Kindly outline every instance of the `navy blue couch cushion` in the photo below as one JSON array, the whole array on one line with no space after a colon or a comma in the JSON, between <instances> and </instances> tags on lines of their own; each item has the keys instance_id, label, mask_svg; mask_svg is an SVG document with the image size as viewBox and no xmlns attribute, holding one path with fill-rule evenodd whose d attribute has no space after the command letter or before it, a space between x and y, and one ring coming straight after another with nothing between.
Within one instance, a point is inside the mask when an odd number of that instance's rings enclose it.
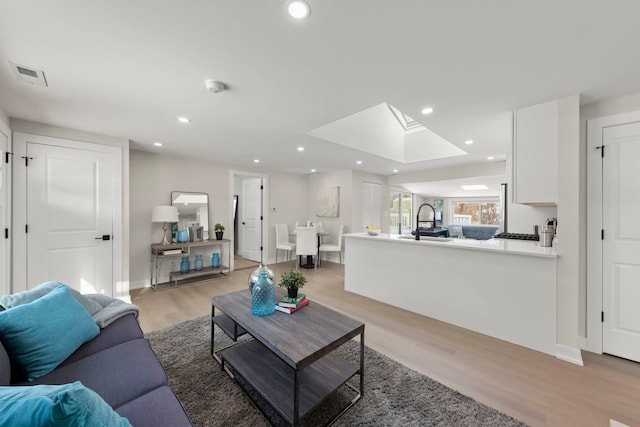
<instances>
[{"instance_id":1,"label":"navy blue couch cushion","mask_svg":"<svg viewBox=\"0 0 640 427\"><path fill-rule=\"evenodd\" d=\"M72 355L62 362L60 366L63 366L93 354L122 343L135 339L143 338L143 333L134 315L129 314L113 322L101 330L99 335L92 340L84 344L75 351Z\"/></svg>"},{"instance_id":2,"label":"navy blue couch cushion","mask_svg":"<svg viewBox=\"0 0 640 427\"><path fill-rule=\"evenodd\" d=\"M167 386L158 388L127 403L119 407L115 408L117 413L127 418L134 427L149 427L166 426L179 427L192 425L189 419L177 398L171 389Z\"/></svg>"},{"instance_id":3,"label":"navy blue couch cushion","mask_svg":"<svg viewBox=\"0 0 640 427\"><path fill-rule=\"evenodd\" d=\"M31 384L62 384L75 381L80 381L87 387L95 391L112 407L118 407L161 386L167 385L167 376L146 339L135 339L109 348L58 368L52 372L30 383Z\"/></svg>"}]
</instances>

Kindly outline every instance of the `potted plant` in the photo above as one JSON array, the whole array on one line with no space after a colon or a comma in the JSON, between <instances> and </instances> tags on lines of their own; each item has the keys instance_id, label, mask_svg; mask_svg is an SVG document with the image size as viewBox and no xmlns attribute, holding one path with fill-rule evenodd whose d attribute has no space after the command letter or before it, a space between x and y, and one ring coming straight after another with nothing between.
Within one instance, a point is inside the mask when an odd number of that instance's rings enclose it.
<instances>
[{"instance_id":1,"label":"potted plant","mask_svg":"<svg viewBox=\"0 0 640 427\"><path fill-rule=\"evenodd\" d=\"M225 229L225 227L219 223L216 223L214 227L214 229L216 237L217 240L221 240L223 237L223 232Z\"/></svg>"},{"instance_id":2,"label":"potted plant","mask_svg":"<svg viewBox=\"0 0 640 427\"><path fill-rule=\"evenodd\" d=\"M303 287L307 282L307 280L303 274L298 271L292 270L282 274L280 283L279 284L280 287L287 288L288 297L294 299L298 297L298 289Z\"/></svg>"}]
</instances>

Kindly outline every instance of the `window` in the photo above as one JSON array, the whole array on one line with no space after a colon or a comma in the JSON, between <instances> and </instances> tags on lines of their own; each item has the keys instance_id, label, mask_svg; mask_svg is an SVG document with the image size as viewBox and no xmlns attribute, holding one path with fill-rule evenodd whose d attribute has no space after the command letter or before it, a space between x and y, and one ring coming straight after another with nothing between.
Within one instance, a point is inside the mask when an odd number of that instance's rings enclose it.
<instances>
[{"instance_id":1,"label":"window","mask_svg":"<svg viewBox=\"0 0 640 427\"><path fill-rule=\"evenodd\" d=\"M409 234L412 229L412 195L408 193L396 192L391 192L390 197L391 204L390 207L390 234Z\"/></svg>"},{"instance_id":2,"label":"window","mask_svg":"<svg viewBox=\"0 0 640 427\"><path fill-rule=\"evenodd\" d=\"M496 225L500 223L501 214L501 207L498 199L467 200L463 199L451 200L451 224L475 224Z\"/></svg>"}]
</instances>

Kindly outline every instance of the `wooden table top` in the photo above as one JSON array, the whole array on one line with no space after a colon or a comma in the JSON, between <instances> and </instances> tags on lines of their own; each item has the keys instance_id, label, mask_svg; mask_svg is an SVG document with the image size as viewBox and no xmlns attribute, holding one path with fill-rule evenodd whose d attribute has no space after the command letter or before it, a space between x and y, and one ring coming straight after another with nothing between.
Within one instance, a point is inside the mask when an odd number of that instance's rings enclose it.
<instances>
[{"instance_id":1,"label":"wooden table top","mask_svg":"<svg viewBox=\"0 0 640 427\"><path fill-rule=\"evenodd\" d=\"M310 364L357 335L364 333L364 323L351 318L311 300L307 306L291 314L284 313L277 311L271 315L262 317L253 315L251 311L251 295L248 289L212 298L212 305L223 312L256 339L275 353L290 366L296 369L300 369ZM276 293L277 300L284 295L284 290L277 288Z\"/></svg>"}]
</instances>

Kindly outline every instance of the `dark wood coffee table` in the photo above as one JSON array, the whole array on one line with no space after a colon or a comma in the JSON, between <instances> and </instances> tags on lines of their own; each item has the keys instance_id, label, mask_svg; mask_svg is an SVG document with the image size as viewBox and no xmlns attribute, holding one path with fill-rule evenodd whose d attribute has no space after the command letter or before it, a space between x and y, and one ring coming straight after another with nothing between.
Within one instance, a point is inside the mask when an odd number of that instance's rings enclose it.
<instances>
[{"instance_id":1,"label":"dark wood coffee table","mask_svg":"<svg viewBox=\"0 0 640 427\"><path fill-rule=\"evenodd\" d=\"M251 313L251 295L248 289L212 298L212 324L211 353L233 379L237 374L274 408L285 420L293 425L299 425L302 418L345 383L358 393L336 418L340 416L364 395L364 324L313 301L306 307L290 315L279 312L263 317L256 316ZM360 365L356 366L331 353L335 349L360 334ZM234 340L245 332L255 338L215 352L213 326L217 325ZM352 387L347 381L359 373L359 389ZM278 298L283 294L278 289Z\"/></svg>"}]
</instances>

